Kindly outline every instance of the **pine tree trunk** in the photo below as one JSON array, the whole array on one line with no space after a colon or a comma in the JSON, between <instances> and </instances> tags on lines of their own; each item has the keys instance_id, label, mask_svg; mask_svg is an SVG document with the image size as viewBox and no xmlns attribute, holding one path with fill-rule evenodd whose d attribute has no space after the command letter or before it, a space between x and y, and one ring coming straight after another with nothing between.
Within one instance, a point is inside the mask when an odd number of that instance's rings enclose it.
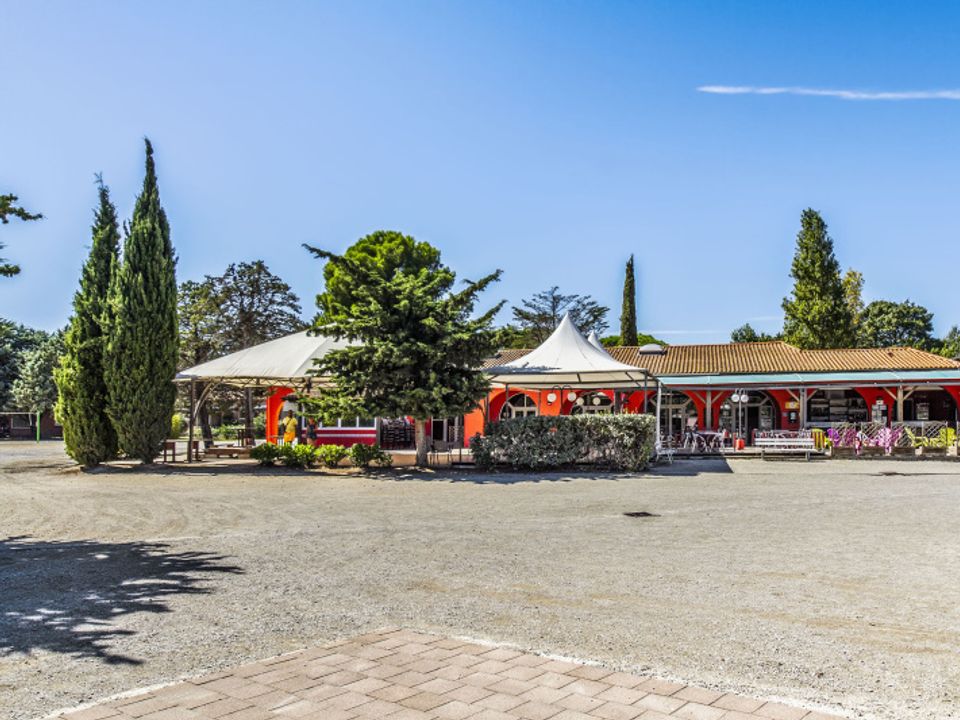
<instances>
[{"instance_id":1,"label":"pine tree trunk","mask_svg":"<svg viewBox=\"0 0 960 720\"><path fill-rule=\"evenodd\" d=\"M205 404L199 411L199 423L201 430L201 434L205 448L211 448L214 444L212 428L210 421L209 411Z\"/></svg>"},{"instance_id":2,"label":"pine tree trunk","mask_svg":"<svg viewBox=\"0 0 960 720\"><path fill-rule=\"evenodd\" d=\"M415 419L415 434L416 456L416 465L420 467L426 467L428 460L429 448L426 430L426 421L422 419Z\"/></svg>"}]
</instances>

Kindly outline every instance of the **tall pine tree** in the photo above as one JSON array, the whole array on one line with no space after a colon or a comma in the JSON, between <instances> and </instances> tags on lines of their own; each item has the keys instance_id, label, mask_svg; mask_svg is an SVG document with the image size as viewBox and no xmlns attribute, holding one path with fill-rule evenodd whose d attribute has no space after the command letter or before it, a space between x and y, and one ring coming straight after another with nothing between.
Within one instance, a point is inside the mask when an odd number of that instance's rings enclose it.
<instances>
[{"instance_id":1,"label":"tall pine tree","mask_svg":"<svg viewBox=\"0 0 960 720\"><path fill-rule=\"evenodd\" d=\"M783 335L786 341L801 348L836 348L853 347L856 340L854 321L846 296L838 262L834 254L833 242L827 231L827 225L817 211L807 208L802 214L800 231L797 237L797 247L791 270L791 276L795 281L792 295L783 301L785 316Z\"/></svg>"},{"instance_id":2,"label":"tall pine tree","mask_svg":"<svg viewBox=\"0 0 960 720\"><path fill-rule=\"evenodd\" d=\"M74 312L64 338L65 350L54 376L59 392L56 415L63 428L66 451L77 462L88 468L117 456L117 436L106 412L107 392L104 375L104 349L106 338L106 307L111 278L116 269L120 236L116 210L110 199L108 188L101 182L99 188L99 207L95 212L90 253L82 271L79 290L74 297Z\"/></svg>"},{"instance_id":3,"label":"tall pine tree","mask_svg":"<svg viewBox=\"0 0 960 720\"><path fill-rule=\"evenodd\" d=\"M636 295L634 261L632 253L626 264L620 324L620 345L627 346L635 346L638 342L636 307Z\"/></svg>"},{"instance_id":4,"label":"tall pine tree","mask_svg":"<svg viewBox=\"0 0 960 720\"><path fill-rule=\"evenodd\" d=\"M114 275L109 295L110 327L106 350L106 383L108 391L107 411L116 431L120 449L127 455L148 463L154 460L169 432L175 397L174 383L178 353L177 290L175 275L175 261L166 214L161 206L151 143L146 139L146 173L141 194L137 200L125 240L122 262Z\"/></svg>"}]
</instances>

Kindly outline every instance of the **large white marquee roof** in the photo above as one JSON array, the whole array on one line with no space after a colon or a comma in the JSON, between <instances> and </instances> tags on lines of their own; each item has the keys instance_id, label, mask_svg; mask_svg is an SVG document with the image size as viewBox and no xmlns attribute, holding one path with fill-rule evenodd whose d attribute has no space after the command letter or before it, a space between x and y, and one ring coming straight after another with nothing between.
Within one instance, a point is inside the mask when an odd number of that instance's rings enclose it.
<instances>
[{"instance_id":1,"label":"large white marquee roof","mask_svg":"<svg viewBox=\"0 0 960 720\"><path fill-rule=\"evenodd\" d=\"M353 344L347 341L320 335L312 335L304 331L259 344L184 370L176 375L177 382L201 381L233 385L242 387L283 385L299 387L307 384L322 385L324 380L315 375L315 360L323 357L332 350L343 348Z\"/></svg>"}]
</instances>

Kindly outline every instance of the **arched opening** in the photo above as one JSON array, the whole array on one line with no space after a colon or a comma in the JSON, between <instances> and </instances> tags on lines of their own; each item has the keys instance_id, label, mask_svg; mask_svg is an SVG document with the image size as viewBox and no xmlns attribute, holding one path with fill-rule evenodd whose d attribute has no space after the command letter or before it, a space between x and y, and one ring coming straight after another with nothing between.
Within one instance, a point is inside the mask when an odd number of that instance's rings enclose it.
<instances>
[{"instance_id":1,"label":"arched opening","mask_svg":"<svg viewBox=\"0 0 960 720\"><path fill-rule=\"evenodd\" d=\"M613 402L609 396L602 392L593 391L581 394L574 402L570 410L570 415L585 414L610 414L613 409Z\"/></svg>"},{"instance_id":2,"label":"arched opening","mask_svg":"<svg viewBox=\"0 0 960 720\"><path fill-rule=\"evenodd\" d=\"M746 402L734 403L729 397L720 405L719 428L732 434L737 433L751 443L755 431L767 431L779 429L779 407L773 397L761 390L747 390L738 394L747 398Z\"/></svg>"},{"instance_id":3,"label":"arched opening","mask_svg":"<svg viewBox=\"0 0 960 720\"><path fill-rule=\"evenodd\" d=\"M891 399L888 406L881 404L876 412L873 404L869 405L862 394L853 389L829 388L818 390L808 398L807 417L808 425L814 427L826 427L834 423L860 423L872 421L885 423L894 418L888 417L887 409L894 403Z\"/></svg>"},{"instance_id":4,"label":"arched opening","mask_svg":"<svg viewBox=\"0 0 960 720\"><path fill-rule=\"evenodd\" d=\"M663 389L660 399L660 414L661 432L666 436L673 436L678 443L682 442L683 435L687 430L695 427L698 419L698 413L692 398L680 391Z\"/></svg>"},{"instance_id":5,"label":"arched opening","mask_svg":"<svg viewBox=\"0 0 960 720\"><path fill-rule=\"evenodd\" d=\"M949 393L939 388L933 389L922 388L915 391L904 402L904 421L918 423L934 421L955 423L957 416L957 407L956 403Z\"/></svg>"},{"instance_id":6,"label":"arched opening","mask_svg":"<svg viewBox=\"0 0 960 720\"><path fill-rule=\"evenodd\" d=\"M524 393L513 395L504 403L500 413L500 419L504 420L513 418L533 416L538 415L538 408L535 400Z\"/></svg>"}]
</instances>

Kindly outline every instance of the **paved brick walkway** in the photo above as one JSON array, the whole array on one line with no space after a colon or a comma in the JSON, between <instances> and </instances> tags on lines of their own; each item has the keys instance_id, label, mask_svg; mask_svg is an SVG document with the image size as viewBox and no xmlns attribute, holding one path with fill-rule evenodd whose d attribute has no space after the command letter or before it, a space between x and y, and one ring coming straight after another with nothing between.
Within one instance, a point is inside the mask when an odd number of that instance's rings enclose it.
<instances>
[{"instance_id":1,"label":"paved brick walkway","mask_svg":"<svg viewBox=\"0 0 960 720\"><path fill-rule=\"evenodd\" d=\"M59 715L70 720L266 720L284 718L291 720L464 720L733 720L836 720L838 716L678 684L486 645L398 629L387 629L313 649L294 652L227 671Z\"/></svg>"}]
</instances>

